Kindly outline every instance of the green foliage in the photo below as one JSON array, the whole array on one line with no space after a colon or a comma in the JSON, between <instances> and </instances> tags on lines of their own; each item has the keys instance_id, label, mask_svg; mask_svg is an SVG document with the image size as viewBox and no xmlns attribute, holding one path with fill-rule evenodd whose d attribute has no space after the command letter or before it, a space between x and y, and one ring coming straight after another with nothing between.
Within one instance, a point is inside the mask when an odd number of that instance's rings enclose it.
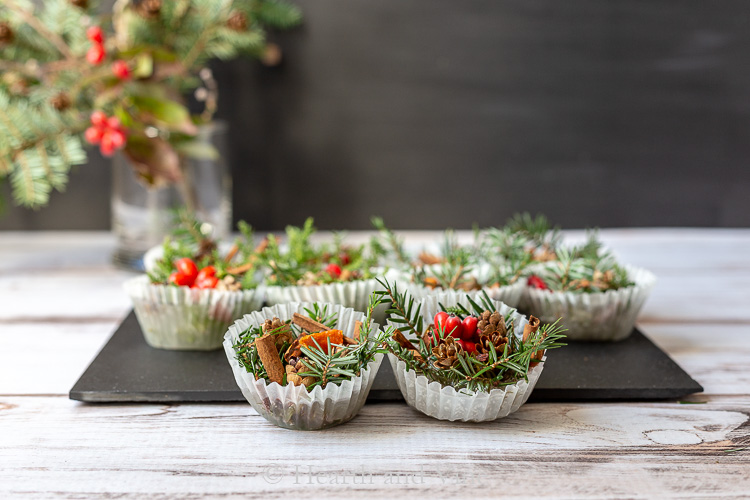
<instances>
[{"instance_id":1,"label":"green foliage","mask_svg":"<svg viewBox=\"0 0 750 500\"><path fill-rule=\"evenodd\" d=\"M313 243L312 238L316 231L313 218L308 218L302 227L289 226L285 229L286 237L283 242L273 234L268 235L266 248L258 256L259 267L266 271L266 284L284 286L302 284L325 284L339 281L344 278L333 276L324 270L328 264L337 264L342 270L342 277L347 272L349 280L360 279L370 279L373 275L373 269L378 263L377 256L364 245L352 246L344 244L342 235L337 235L333 243Z\"/></svg>"},{"instance_id":2,"label":"green foliage","mask_svg":"<svg viewBox=\"0 0 750 500\"><path fill-rule=\"evenodd\" d=\"M558 323L542 325L539 330L525 341L509 332L515 332L512 317L515 310L511 310L504 318L509 334L503 352L498 352L492 347L488 353L488 360L481 360L474 356L465 352L458 354L457 363L449 369L438 368L434 364L437 358L432 351L432 347L425 342L424 331L424 321L420 306L415 306L415 301L406 293L399 293L397 287L384 280L380 282L384 290L375 293L383 300L390 301L391 305L387 312L391 315L390 320L394 325L385 330L388 336L386 348L405 363L407 368L427 377L431 381L436 381L445 386L451 386L458 390L464 389L468 391L485 391L513 384L522 379L527 379L531 364L532 358L537 351L556 348L565 345L559 341L564 338L564 330ZM469 298L470 307L442 308L463 317L470 315L480 316L484 310L492 312L496 309L489 297L483 292L476 301ZM391 338L397 328L415 345L418 356ZM433 322L428 317L428 325Z\"/></svg>"},{"instance_id":3,"label":"green foliage","mask_svg":"<svg viewBox=\"0 0 750 500\"><path fill-rule=\"evenodd\" d=\"M16 202L31 207L46 205L51 189L64 189L71 166L85 163L86 157L80 139L92 110L100 110L120 118L127 131L126 155L139 166L139 172L148 182L173 181L179 164L177 152L188 157L215 157L216 152L191 141L197 133L196 123L209 121L216 107L215 95L205 98L205 112L198 117L190 115L182 102L181 95L205 84L207 93L216 92L210 73L200 72L211 58L228 59L246 54L258 57L265 53L265 30L290 28L302 22L300 10L294 5L274 0L185 0L163 1L156 16L144 15L133 0L116 0L111 13L100 13L99 2L90 0L87 10L76 7L68 0L4 0L0 5L0 24L7 35L0 45L0 179L9 176ZM106 58L99 66L88 63L85 56L91 46L85 31L94 24L105 29ZM112 75L111 63L119 58L131 66L132 78L123 82ZM65 94L66 106L51 105L54 97ZM155 143L144 155L143 141ZM145 133L154 127L158 130L158 137ZM170 160L174 168L165 170L166 158Z\"/></svg>"},{"instance_id":4,"label":"green foliage","mask_svg":"<svg viewBox=\"0 0 750 500\"><path fill-rule=\"evenodd\" d=\"M71 166L84 163L86 159L80 139L73 131L82 127L73 113L60 113L41 99L28 98L12 100L5 90L0 89L0 176L9 175L15 198L21 203L30 207L38 207L47 203L52 188L59 190L64 189Z\"/></svg>"},{"instance_id":5,"label":"green foliage","mask_svg":"<svg viewBox=\"0 0 750 500\"><path fill-rule=\"evenodd\" d=\"M306 388L309 392L316 386L324 387L329 383L337 385L360 375L361 370L379 353L384 352L385 334L382 330L377 330L375 336L371 338L372 312L382 301L377 297L372 295L365 319L360 330L360 343L352 346L333 344L337 349L331 349L329 345L326 353L321 349L319 344L315 341L317 348L301 347L304 363L310 370L297 374L303 377L314 377L315 382ZM238 363L248 372L254 374L257 379L268 377L253 342L265 334L259 326L242 331L237 341L233 346ZM332 329L336 326L337 314L328 311L328 306L314 303L311 309L305 311L311 318L322 323ZM291 329L294 337L299 337L308 334L288 319L284 324ZM279 357L284 364L284 356L290 344L285 344L279 350ZM267 333L274 334L276 330Z\"/></svg>"}]
</instances>

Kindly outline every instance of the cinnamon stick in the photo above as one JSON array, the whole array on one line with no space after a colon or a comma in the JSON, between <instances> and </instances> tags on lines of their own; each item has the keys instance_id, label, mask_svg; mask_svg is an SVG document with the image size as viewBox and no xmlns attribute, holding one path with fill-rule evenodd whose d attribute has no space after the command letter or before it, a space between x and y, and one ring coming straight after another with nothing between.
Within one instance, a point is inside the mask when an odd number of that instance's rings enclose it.
<instances>
[{"instance_id":1,"label":"cinnamon stick","mask_svg":"<svg viewBox=\"0 0 750 500\"><path fill-rule=\"evenodd\" d=\"M523 341L526 342L530 336L537 332L539 328L541 323L539 319L532 315L529 319L528 323L524 326ZM532 355L531 359L534 360L541 360L544 354L545 350L538 350ZM530 364L531 367L535 366L539 362L533 361Z\"/></svg>"},{"instance_id":2,"label":"cinnamon stick","mask_svg":"<svg viewBox=\"0 0 750 500\"><path fill-rule=\"evenodd\" d=\"M410 350L417 350L415 346L404 336L400 330L396 330L391 337L397 342L404 348Z\"/></svg>"},{"instance_id":3,"label":"cinnamon stick","mask_svg":"<svg viewBox=\"0 0 750 500\"><path fill-rule=\"evenodd\" d=\"M361 321L355 321L355 326L353 334L354 338L358 341L360 340L360 331L363 324Z\"/></svg>"},{"instance_id":4,"label":"cinnamon stick","mask_svg":"<svg viewBox=\"0 0 750 500\"><path fill-rule=\"evenodd\" d=\"M267 373L270 382L276 382L281 385L283 382L284 368L275 344L275 336L271 335L265 335L255 340L255 345L262 363Z\"/></svg>"},{"instance_id":5,"label":"cinnamon stick","mask_svg":"<svg viewBox=\"0 0 750 500\"><path fill-rule=\"evenodd\" d=\"M239 246L236 244L234 244L229 251L225 257L225 262L228 263L233 259L239 250Z\"/></svg>"},{"instance_id":6,"label":"cinnamon stick","mask_svg":"<svg viewBox=\"0 0 750 500\"><path fill-rule=\"evenodd\" d=\"M330 329L325 325L309 318L298 313L294 313L292 318L292 322L303 329L311 333L315 333L323 331L327 331Z\"/></svg>"}]
</instances>

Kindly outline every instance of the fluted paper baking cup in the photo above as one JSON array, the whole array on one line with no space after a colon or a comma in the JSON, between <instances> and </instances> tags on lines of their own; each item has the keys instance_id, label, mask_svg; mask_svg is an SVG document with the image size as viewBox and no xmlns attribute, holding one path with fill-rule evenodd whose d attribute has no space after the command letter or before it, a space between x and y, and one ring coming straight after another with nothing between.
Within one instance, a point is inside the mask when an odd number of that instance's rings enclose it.
<instances>
[{"instance_id":1,"label":"fluted paper baking cup","mask_svg":"<svg viewBox=\"0 0 750 500\"><path fill-rule=\"evenodd\" d=\"M266 290L266 300L268 305L273 305L294 302L323 302L341 305L352 308L357 311L367 311L371 294L375 291L383 288L375 279L368 279L317 285L268 286ZM388 308L384 305L380 305L373 313L373 320L382 325L385 320L385 312Z\"/></svg>"},{"instance_id":2,"label":"fluted paper baking cup","mask_svg":"<svg viewBox=\"0 0 750 500\"><path fill-rule=\"evenodd\" d=\"M567 329L566 335L569 340L596 341L616 341L624 339L631 334L638 316L656 281L654 274L647 270L631 266L625 266L630 280L634 282L634 286L597 293L580 293L543 290L527 287L524 292L524 308L543 322L552 322L562 317L562 323Z\"/></svg>"},{"instance_id":3,"label":"fluted paper baking cup","mask_svg":"<svg viewBox=\"0 0 750 500\"><path fill-rule=\"evenodd\" d=\"M520 278L515 283L508 285L495 287L493 286L484 286L479 290L464 292L473 297L485 291L491 299L501 302L512 307L518 307L520 303L527 284L527 278ZM431 288L419 283L414 283L410 273L406 272L395 272L385 275L388 279L397 283L402 290L408 291L411 296L416 300L420 300L428 296L447 291L441 288ZM479 282L487 281L490 271L489 267L484 267L469 273L469 276L475 276ZM437 265L424 266L427 269L435 269Z\"/></svg>"},{"instance_id":4,"label":"fluted paper baking cup","mask_svg":"<svg viewBox=\"0 0 750 500\"><path fill-rule=\"evenodd\" d=\"M213 350L221 347L225 332L235 319L240 318L244 314L259 309L262 305L264 297L262 289L231 291L225 291L210 289L200 289L152 284L146 274L127 281L123 286L133 302L136 315L147 343L156 348L176 350Z\"/></svg>"},{"instance_id":5,"label":"fluted paper baking cup","mask_svg":"<svg viewBox=\"0 0 750 500\"><path fill-rule=\"evenodd\" d=\"M389 352L389 359L400 390L408 405L425 414L441 420L472 422L489 421L504 417L518 410L526 401L533 390L543 369L546 356L528 372L528 380L522 379L511 385L487 391L471 391L467 389L456 389L451 386L445 386L422 375L413 370L407 370L405 362ZM467 299L467 294L455 290L429 296L419 301L417 305L421 304L421 314L425 322L431 323L436 313L442 310L441 306L452 307L460 304L468 308L472 307ZM522 337L524 327L528 321L526 317L516 312L513 314L516 337ZM495 309L505 316L513 309L502 303L494 301Z\"/></svg>"},{"instance_id":6,"label":"fluted paper baking cup","mask_svg":"<svg viewBox=\"0 0 750 500\"><path fill-rule=\"evenodd\" d=\"M283 386L275 382L269 383L264 379L257 379L238 362L233 345L237 343L241 333L249 328L259 327L266 319L279 318L283 320L290 319L294 313L306 314L305 308L310 308L312 303L294 303L275 305L247 315L233 324L226 333L223 345L237 383L243 395L256 411L270 422L281 427L297 430L319 430L341 424L355 417L364 404L373 382L383 359L383 354L379 353L361 370L360 375L350 380L346 380L339 384L328 383L325 388L318 386L309 391L303 385L297 386L290 384ZM345 335L352 337L355 327L355 321L364 321L364 314L338 304L319 304L323 306L328 305L330 312L337 312L338 320L335 328L343 331ZM372 339L378 330L379 324L373 322L369 334Z\"/></svg>"}]
</instances>

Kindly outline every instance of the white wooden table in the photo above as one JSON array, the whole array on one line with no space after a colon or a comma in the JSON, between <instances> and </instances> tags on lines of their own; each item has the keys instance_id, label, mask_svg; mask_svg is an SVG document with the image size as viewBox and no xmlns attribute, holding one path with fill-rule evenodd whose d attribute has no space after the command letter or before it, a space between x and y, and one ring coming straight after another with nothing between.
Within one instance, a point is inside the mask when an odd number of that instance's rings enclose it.
<instances>
[{"instance_id":1,"label":"white wooden table","mask_svg":"<svg viewBox=\"0 0 750 500\"><path fill-rule=\"evenodd\" d=\"M527 404L511 417L484 425L441 422L419 414L403 404L367 404L355 420L331 430L309 433L288 431L271 426L246 404L127 404L89 405L68 400L68 391L130 308L120 284L131 275L108 264L114 241L108 233L0 233L0 498L18 496L79 498L100 495L123 497L252 496L260 498L380 498L386 496L414 498L579 497L750 497L750 230L644 230L605 230L602 235L624 260L653 270L660 280L641 316L640 327L705 387L705 393L686 398L694 403ZM414 233L412 238L430 237L428 233Z\"/></svg>"}]
</instances>

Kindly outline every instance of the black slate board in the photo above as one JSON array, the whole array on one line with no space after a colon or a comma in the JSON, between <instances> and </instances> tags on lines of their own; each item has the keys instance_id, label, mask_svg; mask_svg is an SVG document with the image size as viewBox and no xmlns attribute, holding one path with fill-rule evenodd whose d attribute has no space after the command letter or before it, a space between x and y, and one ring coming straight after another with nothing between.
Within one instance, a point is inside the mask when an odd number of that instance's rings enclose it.
<instances>
[{"instance_id":1,"label":"black slate board","mask_svg":"<svg viewBox=\"0 0 750 500\"><path fill-rule=\"evenodd\" d=\"M131 311L70 392L71 399L87 402L220 402L245 401L234 380L223 349L211 352L171 351L151 348L144 340L135 315ZM652 400L678 398L704 389L644 335L636 329L628 339L617 343L573 343L550 352L543 372L531 397L531 401L573 401ZM384 359L368 400L402 400L388 362Z\"/></svg>"}]
</instances>

